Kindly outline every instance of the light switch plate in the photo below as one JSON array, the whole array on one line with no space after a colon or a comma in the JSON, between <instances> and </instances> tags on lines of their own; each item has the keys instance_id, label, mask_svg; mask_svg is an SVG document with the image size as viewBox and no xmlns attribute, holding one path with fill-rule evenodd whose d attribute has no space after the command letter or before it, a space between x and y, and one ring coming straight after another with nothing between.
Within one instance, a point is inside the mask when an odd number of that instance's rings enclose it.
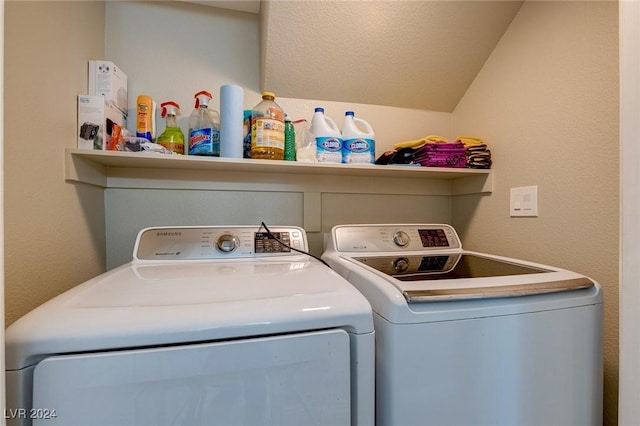
<instances>
[{"instance_id":1,"label":"light switch plate","mask_svg":"<svg viewBox=\"0 0 640 426\"><path fill-rule=\"evenodd\" d=\"M538 186L529 186L527 187L523 187L511 188L510 193L510 217L538 217Z\"/></svg>"}]
</instances>

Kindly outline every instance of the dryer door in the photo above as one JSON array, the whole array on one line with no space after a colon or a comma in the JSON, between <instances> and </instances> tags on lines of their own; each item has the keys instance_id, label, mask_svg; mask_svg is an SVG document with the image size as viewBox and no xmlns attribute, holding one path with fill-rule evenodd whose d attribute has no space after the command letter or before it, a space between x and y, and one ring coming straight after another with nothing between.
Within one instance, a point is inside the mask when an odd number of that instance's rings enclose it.
<instances>
[{"instance_id":1,"label":"dryer door","mask_svg":"<svg viewBox=\"0 0 640 426\"><path fill-rule=\"evenodd\" d=\"M343 329L193 345L49 357L35 368L33 386L33 419L35 425L119 425L123 426L164 425L333 425L350 423L350 361L349 336Z\"/></svg>"}]
</instances>

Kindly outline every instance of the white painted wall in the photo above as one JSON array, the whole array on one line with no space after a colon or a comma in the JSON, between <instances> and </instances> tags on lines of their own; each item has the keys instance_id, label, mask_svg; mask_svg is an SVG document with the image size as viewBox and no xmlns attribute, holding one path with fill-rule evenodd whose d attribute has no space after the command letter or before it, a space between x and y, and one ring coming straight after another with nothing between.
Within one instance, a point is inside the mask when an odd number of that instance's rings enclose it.
<instances>
[{"instance_id":1,"label":"white painted wall","mask_svg":"<svg viewBox=\"0 0 640 426\"><path fill-rule=\"evenodd\" d=\"M0 376L0 408L4 409L6 405L5 378L4 372L5 368L4 333L5 328L4 311L4 304L5 300L4 293L4 198L3 190L0 194L0 271L2 271L0 278L0 343L0 366L3 372ZM3 153L4 149L4 71L4 1L0 1L0 188L4 188L4 157ZM0 422L1 425L7 424L4 416Z\"/></svg>"},{"instance_id":2,"label":"white painted wall","mask_svg":"<svg viewBox=\"0 0 640 426\"><path fill-rule=\"evenodd\" d=\"M640 249L640 191L640 111L640 2L624 1L620 3L620 116L621 205L621 230L620 337L620 369L619 426L634 426L640 424L640 333Z\"/></svg>"}]
</instances>

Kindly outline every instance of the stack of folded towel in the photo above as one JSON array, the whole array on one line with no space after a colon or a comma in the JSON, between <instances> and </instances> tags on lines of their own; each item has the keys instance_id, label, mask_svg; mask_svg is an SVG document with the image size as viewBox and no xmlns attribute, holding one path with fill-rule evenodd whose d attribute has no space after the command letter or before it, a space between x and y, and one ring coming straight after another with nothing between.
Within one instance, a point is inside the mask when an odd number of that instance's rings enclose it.
<instances>
[{"instance_id":1,"label":"stack of folded towel","mask_svg":"<svg viewBox=\"0 0 640 426\"><path fill-rule=\"evenodd\" d=\"M429 167L443 167L464 168L466 165L466 155L464 143L460 142L449 143L446 138L435 135L431 135L424 138L416 140L397 143L393 145L393 151L386 152L376 160L376 164L411 164Z\"/></svg>"},{"instance_id":2,"label":"stack of folded towel","mask_svg":"<svg viewBox=\"0 0 640 426\"><path fill-rule=\"evenodd\" d=\"M423 166L430 167L441 167L464 168L466 165L466 156L465 147L462 142L456 142L452 143L444 142L427 142L416 154L415 158L413 159L414 163L419 163Z\"/></svg>"},{"instance_id":3,"label":"stack of folded towel","mask_svg":"<svg viewBox=\"0 0 640 426\"><path fill-rule=\"evenodd\" d=\"M465 136L457 136L456 141L464 144L466 156L466 167L478 169L490 169L492 163L491 152L481 138Z\"/></svg>"},{"instance_id":4,"label":"stack of folded towel","mask_svg":"<svg viewBox=\"0 0 640 426\"><path fill-rule=\"evenodd\" d=\"M385 152L376 160L375 164L398 164L417 165L429 167L441 167L487 169L492 167L491 152L481 138L466 136L458 136L455 142L449 143L446 138L436 135L430 135L420 139L393 144L393 150Z\"/></svg>"}]
</instances>

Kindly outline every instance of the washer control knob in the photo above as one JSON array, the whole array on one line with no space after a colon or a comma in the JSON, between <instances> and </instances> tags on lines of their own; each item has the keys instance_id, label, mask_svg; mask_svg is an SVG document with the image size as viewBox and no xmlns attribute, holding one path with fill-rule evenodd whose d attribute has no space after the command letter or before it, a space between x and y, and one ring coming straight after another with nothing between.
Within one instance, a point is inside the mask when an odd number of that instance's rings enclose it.
<instances>
[{"instance_id":1,"label":"washer control knob","mask_svg":"<svg viewBox=\"0 0 640 426\"><path fill-rule=\"evenodd\" d=\"M402 231L398 231L394 233L393 237L393 241L397 246L402 247L406 247L409 243L410 242L410 238L406 232Z\"/></svg>"},{"instance_id":2,"label":"washer control knob","mask_svg":"<svg viewBox=\"0 0 640 426\"><path fill-rule=\"evenodd\" d=\"M224 253L228 253L232 252L237 248L238 244L238 238L231 234L223 234L218 238L216 243L216 247L220 252Z\"/></svg>"},{"instance_id":3,"label":"washer control knob","mask_svg":"<svg viewBox=\"0 0 640 426\"><path fill-rule=\"evenodd\" d=\"M393 261L393 266L396 273L401 273L405 271L409 268L409 263L407 259L405 258L398 258Z\"/></svg>"}]
</instances>

